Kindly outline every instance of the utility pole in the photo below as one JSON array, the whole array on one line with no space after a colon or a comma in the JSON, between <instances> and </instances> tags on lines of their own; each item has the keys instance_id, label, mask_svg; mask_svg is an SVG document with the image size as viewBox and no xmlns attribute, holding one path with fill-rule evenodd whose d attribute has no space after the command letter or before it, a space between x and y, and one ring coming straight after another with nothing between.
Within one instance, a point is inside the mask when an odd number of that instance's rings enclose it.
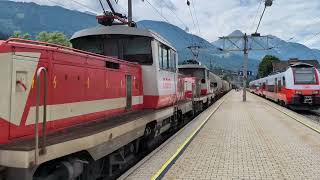
<instances>
[{"instance_id":1,"label":"utility pole","mask_svg":"<svg viewBox=\"0 0 320 180\"><path fill-rule=\"evenodd\" d=\"M247 101L246 100L246 93L247 83L247 79L248 63L248 37L246 33L245 34L243 38L244 38L244 48L243 50L244 54L243 71L243 77L244 75L243 82L243 102Z\"/></svg>"},{"instance_id":2,"label":"utility pole","mask_svg":"<svg viewBox=\"0 0 320 180\"><path fill-rule=\"evenodd\" d=\"M244 55L243 64L243 69L242 67L243 73L243 102L246 102L246 96L248 68L248 55L249 51L268 50L272 48L269 48L269 41L270 37L266 36L262 36L261 37L259 33L253 33L255 34L249 35L245 34L241 36L232 36L220 37L221 40L223 40L223 48L220 48L221 51L242 51ZM262 42L266 43L267 47L264 46Z\"/></svg>"},{"instance_id":3,"label":"utility pole","mask_svg":"<svg viewBox=\"0 0 320 180\"><path fill-rule=\"evenodd\" d=\"M132 0L128 0L128 20L129 24L131 24L133 20L132 15Z\"/></svg>"}]
</instances>

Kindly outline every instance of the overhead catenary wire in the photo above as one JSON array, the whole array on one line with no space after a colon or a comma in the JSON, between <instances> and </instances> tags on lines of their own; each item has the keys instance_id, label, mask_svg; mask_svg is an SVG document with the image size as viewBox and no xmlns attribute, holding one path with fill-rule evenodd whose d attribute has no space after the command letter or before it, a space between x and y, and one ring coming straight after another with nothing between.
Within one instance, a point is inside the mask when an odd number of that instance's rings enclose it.
<instances>
[{"instance_id":1,"label":"overhead catenary wire","mask_svg":"<svg viewBox=\"0 0 320 180\"><path fill-rule=\"evenodd\" d=\"M178 22L179 20L181 24L187 28L188 27L184 21L170 8L167 8L178 20ZM165 1L162 2L165 3L167 7L169 7L169 4Z\"/></svg>"},{"instance_id":2,"label":"overhead catenary wire","mask_svg":"<svg viewBox=\"0 0 320 180\"><path fill-rule=\"evenodd\" d=\"M193 14L190 7L190 3L191 2L187 1L187 5L188 5L189 12L191 16L193 24L195 31L193 35L191 32L192 38L192 45L195 45L196 44L193 39L194 39L194 35L196 34L196 29L197 29L194 18Z\"/></svg>"},{"instance_id":3,"label":"overhead catenary wire","mask_svg":"<svg viewBox=\"0 0 320 180\"><path fill-rule=\"evenodd\" d=\"M201 32L198 19L197 16L197 14L195 8L195 0L190 0L192 1L192 5L191 3L194 12L194 16L196 21L196 23L200 37L201 35L202 37Z\"/></svg>"},{"instance_id":4,"label":"overhead catenary wire","mask_svg":"<svg viewBox=\"0 0 320 180\"><path fill-rule=\"evenodd\" d=\"M97 10L94 9L85 4L79 2L74 0L71 0L72 2L77 4L87 9L87 10L91 10L89 12L96 14L98 14ZM59 2L52 0L46 0L57 5L65 8L65 5Z\"/></svg>"},{"instance_id":5,"label":"overhead catenary wire","mask_svg":"<svg viewBox=\"0 0 320 180\"><path fill-rule=\"evenodd\" d=\"M194 16L196 20L196 23L198 28L199 36L202 38L201 43L205 46L203 47L207 48L207 46L204 42L204 38L203 40L201 30L199 23L196 10L195 7L195 0L192 0L192 5L194 13Z\"/></svg>"},{"instance_id":6,"label":"overhead catenary wire","mask_svg":"<svg viewBox=\"0 0 320 180\"><path fill-rule=\"evenodd\" d=\"M162 14L152 3L151 4L149 0L144 0L144 2L147 2L149 6L150 7L164 20L168 23L171 24L168 19L164 16ZM180 32L176 31L178 30L174 28L174 29L177 33L177 34L183 38L188 42L189 42L189 39L188 39L184 36L181 35Z\"/></svg>"},{"instance_id":7,"label":"overhead catenary wire","mask_svg":"<svg viewBox=\"0 0 320 180\"><path fill-rule=\"evenodd\" d=\"M311 37L306 39L303 43L303 44L306 43L320 35L320 32L315 33L312 37L311 35Z\"/></svg>"}]
</instances>

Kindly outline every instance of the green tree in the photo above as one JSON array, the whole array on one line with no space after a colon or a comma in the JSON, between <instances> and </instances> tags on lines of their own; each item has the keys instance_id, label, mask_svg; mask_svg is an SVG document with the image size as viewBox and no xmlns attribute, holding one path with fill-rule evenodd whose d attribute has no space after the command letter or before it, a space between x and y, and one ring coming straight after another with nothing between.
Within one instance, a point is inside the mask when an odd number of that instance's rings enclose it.
<instances>
[{"instance_id":1,"label":"green tree","mask_svg":"<svg viewBox=\"0 0 320 180\"><path fill-rule=\"evenodd\" d=\"M66 35L60 32L41 32L36 36L36 40L38 41L51 43L60 45L65 46L71 46L71 44L69 40Z\"/></svg>"},{"instance_id":2,"label":"green tree","mask_svg":"<svg viewBox=\"0 0 320 180\"><path fill-rule=\"evenodd\" d=\"M17 38L30 40L31 39L31 35L28 33L23 33L20 31L14 31L12 35L11 34L10 38Z\"/></svg>"},{"instance_id":3,"label":"green tree","mask_svg":"<svg viewBox=\"0 0 320 180\"><path fill-rule=\"evenodd\" d=\"M259 70L258 68L259 76L260 77L264 77L270 74L271 72L272 74L273 69L272 62L275 61L279 61L281 60L277 57L272 55L266 55L262 60L260 64L259 65Z\"/></svg>"}]
</instances>

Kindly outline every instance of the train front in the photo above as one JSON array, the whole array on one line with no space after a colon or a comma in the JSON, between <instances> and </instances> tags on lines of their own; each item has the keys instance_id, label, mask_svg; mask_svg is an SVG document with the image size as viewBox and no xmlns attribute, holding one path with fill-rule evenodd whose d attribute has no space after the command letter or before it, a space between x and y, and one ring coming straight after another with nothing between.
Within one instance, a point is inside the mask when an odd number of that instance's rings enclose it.
<instances>
[{"instance_id":1,"label":"train front","mask_svg":"<svg viewBox=\"0 0 320 180\"><path fill-rule=\"evenodd\" d=\"M292 108L297 110L301 110L320 109L320 92L319 71L315 67L309 64L303 63L299 63L291 66L286 73L288 78L287 83L287 88L288 90L286 94L288 97L288 105Z\"/></svg>"}]
</instances>

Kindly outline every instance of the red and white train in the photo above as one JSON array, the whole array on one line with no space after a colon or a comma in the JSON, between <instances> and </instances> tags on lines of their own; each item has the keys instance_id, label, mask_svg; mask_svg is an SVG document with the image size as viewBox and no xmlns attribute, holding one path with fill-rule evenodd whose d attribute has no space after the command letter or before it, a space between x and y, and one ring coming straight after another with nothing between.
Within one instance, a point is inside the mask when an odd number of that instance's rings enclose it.
<instances>
[{"instance_id":1,"label":"red and white train","mask_svg":"<svg viewBox=\"0 0 320 180\"><path fill-rule=\"evenodd\" d=\"M221 78L210 71L206 66L202 65L201 64L201 63L194 60L190 60L185 64L179 65L179 73L181 73L187 76L194 77L196 78L197 89L195 89L195 96L202 96L210 94L214 94L219 95L224 93L222 92L226 92L232 89L231 84L226 81L221 79ZM214 99L209 99L209 101L213 100Z\"/></svg>"},{"instance_id":2,"label":"red and white train","mask_svg":"<svg viewBox=\"0 0 320 180\"><path fill-rule=\"evenodd\" d=\"M260 79L258 79L249 83L250 91L261 96L279 103L284 106L287 106L293 109L300 110L318 109L320 106L320 83L319 79L320 75L318 70L313 66L309 64L303 63L299 63L289 66L286 71L268 76Z\"/></svg>"},{"instance_id":3,"label":"red and white train","mask_svg":"<svg viewBox=\"0 0 320 180\"><path fill-rule=\"evenodd\" d=\"M42 180L47 179L97 179L112 176L114 169L122 168L133 155L138 153L156 138L165 132L178 127L184 123L184 117L201 111L207 105L211 104L215 98L229 91L231 86L213 74L204 77L214 77L215 81L201 80L201 92L200 96L195 96L195 89L199 89L197 82L199 77L186 74L182 75L178 73L178 59L176 50L169 42L159 35L149 30L122 26L99 26L75 33L71 40L73 48L69 48L46 43L17 39L10 39L6 41L0 41L0 156L0 179Z\"/></svg>"}]
</instances>

